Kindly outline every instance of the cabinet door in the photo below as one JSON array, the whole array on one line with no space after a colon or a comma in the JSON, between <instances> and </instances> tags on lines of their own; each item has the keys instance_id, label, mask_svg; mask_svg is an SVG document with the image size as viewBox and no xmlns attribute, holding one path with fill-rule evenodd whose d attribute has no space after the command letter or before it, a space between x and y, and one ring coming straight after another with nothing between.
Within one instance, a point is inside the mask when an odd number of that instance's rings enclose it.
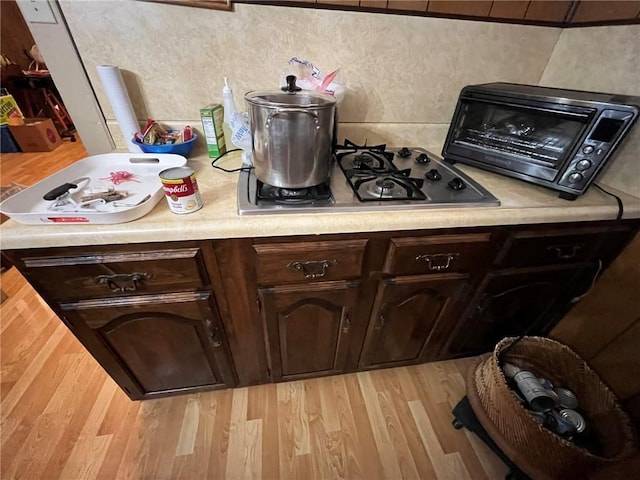
<instances>
[{"instance_id":1,"label":"cabinet door","mask_svg":"<svg viewBox=\"0 0 640 480\"><path fill-rule=\"evenodd\" d=\"M107 371L113 369L119 371L124 370L139 388L142 397L171 393L183 390L199 390L235 385L234 376L224 334L216 313L216 308L210 292L195 292L89 300L62 304L61 308L74 331Z\"/></svg>"},{"instance_id":2,"label":"cabinet door","mask_svg":"<svg viewBox=\"0 0 640 480\"><path fill-rule=\"evenodd\" d=\"M410 364L435 359L448 332L454 329L455 314L458 310L458 300L468 283L468 276L461 274L443 274L437 275L402 277L382 280L379 286L360 361L360 368L370 368Z\"/></svg>"},{"instance_id":3,"label":"cabinet door","mask_svg":"<svg viewBox=\"0 0 640 480\"><path fill-rule=\"evenodd\" d=\"M259 290L267 336L273 380L277 381L341 373L345 368L352 324L359 288L359 283L339 281L300 285L283 286Z\"/></svg>"},{"instance_id":4,"label":"cabinet door","mask_svg":"<svg viewBox=\"0 0 640 480\"><path fill-rule=\"evenodd\" d=\"M450 340L447 350L447 356L473 355L492 351L496 343L506 336L517 336L526 332L532 324L536 328L526 334L535 335L544 334L558 316L558 312L567 307L571 298L587 290L591 277L595 273L594 269L578 267L557 267L540 270L520 270L489 273L482 286L470 314Z\"/></svg>"}]
</instances>

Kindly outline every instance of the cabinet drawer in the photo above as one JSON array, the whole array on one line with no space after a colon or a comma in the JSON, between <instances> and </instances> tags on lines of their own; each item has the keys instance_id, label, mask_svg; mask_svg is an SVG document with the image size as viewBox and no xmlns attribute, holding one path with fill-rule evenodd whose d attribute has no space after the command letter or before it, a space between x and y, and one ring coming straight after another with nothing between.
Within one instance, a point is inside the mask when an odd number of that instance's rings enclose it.
<instances>
[{"instance_id":1,"label":"cabinet drawer","mask_svg":"<svg viewBox=\"0 0 640 480\"><path fill-rule=\"evenodd\" d=\"M86 248L84 252L67 251L52 255L30 256L20 258L26 268L25 273L37 286L40 293L52 299L79 298L98 298L120 294L173 292L200 288L210 283L205 266L201 249L197 247L187 248L127 250L110 248L102 250Z\"/></svg>"},{"instance_id":2,"label":"cabinet drawer","mask_svg":"<svg viewBox=\"0 0 640 480\"><path fill-rule=\"evenodd\" d=\"M601 237L607 228L586 228L578 229L523 230L510 234L496 260L496 265L502 267L522 267L578 263L588 261L598 251Z\"/></svg>"},{"instance_id":3,"label":"cabinet drawer","mask_svg":"<svg viewBox=\"0 0 640 480\"><path fill-rule=\"evenodd\" d=\"M453 235L426 237L408 237L391 239L390 245L383 269L384 274L401 275L410 275L432 273L455 272L469 272L484 265L489 255L491 234L487 233L481 234Z\"/></svg>"},{"instance_id":4,"label":"cabinet drawer","mask_svg":"<svg viewBox=\"0 0 640 480\"><path fill-rule=\"evenodd\" d=\"M271 285L287 283L295 283L322 280L334 280L356 278L361 277L363 258L367 240L347 240L341 241L287 243L258 244L253 246L258 258L257 269L257 278L259 285Z\"/></svg>"}]
</instances>

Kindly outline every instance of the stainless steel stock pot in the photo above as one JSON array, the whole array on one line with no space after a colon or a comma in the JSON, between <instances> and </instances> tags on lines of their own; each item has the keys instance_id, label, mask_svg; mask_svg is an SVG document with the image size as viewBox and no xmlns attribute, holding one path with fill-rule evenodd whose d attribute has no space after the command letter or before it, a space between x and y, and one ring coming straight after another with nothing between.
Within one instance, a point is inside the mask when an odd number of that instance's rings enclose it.
<instances>
[{"instance_id":1,"label":"stainless steel stock pot","mask_svg":"<svg viewBox=\"0 0 640 480\"><path fill-rule=\"evenodd\" d=\"M333 96L313 91L303 90L296 86L296 76L287 76L287 86L280 90L248 92L245 97L249 107L250 126L253 144L252 149L256 177L264 183L272 186L290 189L304 188L320 184L328 180L331 170L336 101Z\"/></svg>"}]
</instances>

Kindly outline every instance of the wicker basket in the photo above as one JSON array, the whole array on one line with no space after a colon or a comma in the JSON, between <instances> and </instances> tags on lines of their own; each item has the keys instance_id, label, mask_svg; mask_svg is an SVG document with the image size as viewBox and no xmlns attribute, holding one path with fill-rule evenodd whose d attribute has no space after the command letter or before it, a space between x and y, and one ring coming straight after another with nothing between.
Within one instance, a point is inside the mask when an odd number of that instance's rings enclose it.
<instances>
[{"instance_id":1,"label":"wicker basket","mask_svg":"<svg viewBox=\"0 0 640 480\"><path fill-rule=\"evenodd\" d=\"M571 389L580 401L579 411L584 415L590 429L594 429L603 445L602 456L597 456L560 437L536 422L527 412L507 384L504 374L498 365L498 359L501 353L514 342L515 338L505 338L496 347L493 353L482 358L474 369L470 370L467 380L467 394L474 412L487 432L506 455L524 472L532 478L582 478L601 468L609 466L638 452L637 441L629 418L620 408L614 395L580 357L569 348L553 340L539 337L525 337L505 354L504 360Z\"/></svg>"}]
</instances>

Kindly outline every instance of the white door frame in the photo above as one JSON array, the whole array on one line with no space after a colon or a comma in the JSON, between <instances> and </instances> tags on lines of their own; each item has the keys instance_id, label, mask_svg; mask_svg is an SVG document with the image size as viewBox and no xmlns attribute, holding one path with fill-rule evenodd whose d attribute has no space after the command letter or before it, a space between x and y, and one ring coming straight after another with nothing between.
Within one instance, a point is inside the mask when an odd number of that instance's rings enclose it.
<instances>
[{"instance_id":1,"label":"white door frame","mask_svg":"<svg viewBox=\"0 0 640 480\"><path fill-rule=\"evenodd\" d=\"M47 67L69 113L89 155L111 152L115 146L103 114L76 48L60 7L57 0L47 0L57 23L43 23L30 21L24 10L30 8L29 0L18 0L18 4L35 41L46 62Z\"/></svg>"}]
</instances>

